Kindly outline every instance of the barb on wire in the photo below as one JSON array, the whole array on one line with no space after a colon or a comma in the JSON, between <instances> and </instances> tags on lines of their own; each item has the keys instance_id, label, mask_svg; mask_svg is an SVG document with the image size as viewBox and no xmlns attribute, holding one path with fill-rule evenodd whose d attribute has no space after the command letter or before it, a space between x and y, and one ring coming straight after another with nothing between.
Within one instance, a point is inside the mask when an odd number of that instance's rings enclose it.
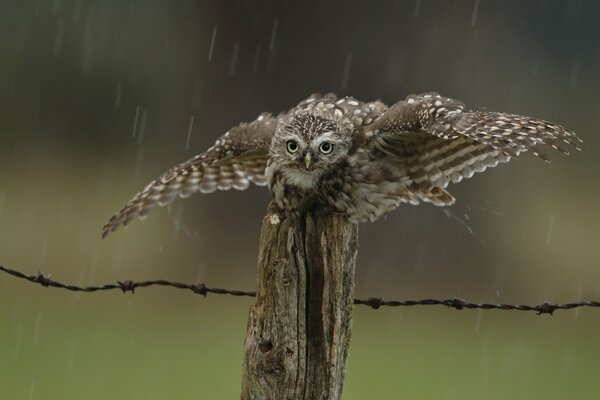
<instances>
[{"instance_id":1,"label":"barb on wire","mask_svg":"<svg viewBox=\"0 0 600 400\"><path fill-rule=\"evenodd\" d=\"M252 291L231 290L219 288L212 288L208 287L202 283L192 284L188 284L163 280L155 280L136 282L128 280L115 283L96 286L88 286L84 287L67 284L52 280L50 275L45 276L40 273L36 275L27 275L21 272L4 267L0 265L0 270L15 277L39 284L45 287L56 287L72 291L91 292L119 289L125 293L128 292L134 293L136 288L141 288L158 285L174 287L180 289L187 289L192 291L197 294L205 296L209 293L220 294L226 294L236 296L242 296L255 297L256 293Z\"/></svg>"},{"instance_id":2,"label":"barb on wire","mask_svg":"<svg viewBox=\"0 0 600 400\"><path fill-rule=\"evenodd\" d=\"M40 273L33 275L27 275L23 273L0 265L0 270L15 277L39 284L45 287L56 287L72 291L91 292L119 289L125 293L129 292L134 293L136 288L141 288L158 285L190 290L195 293L205 296L209 293L237 296L256 297L256 292L207 287L204 283L189 284L164 280L137 281L120 281L116 283L93 286L79 286L62 283L51 279L51 275L45 276ZM374 310L383 307L420 306L427 305L441 305L458 310L467 309L492 309L503 310L534 311L538 314L552 314L557 310L563 310L581 307L600 307L600 301L583 301L559 304L547 302L536 305L500 304L486 303L474 303L457 298L449 299L396 300L387 300L372 297L365 299L354 299L354 305L366 305Z\"/></svg>"}]
</instances>

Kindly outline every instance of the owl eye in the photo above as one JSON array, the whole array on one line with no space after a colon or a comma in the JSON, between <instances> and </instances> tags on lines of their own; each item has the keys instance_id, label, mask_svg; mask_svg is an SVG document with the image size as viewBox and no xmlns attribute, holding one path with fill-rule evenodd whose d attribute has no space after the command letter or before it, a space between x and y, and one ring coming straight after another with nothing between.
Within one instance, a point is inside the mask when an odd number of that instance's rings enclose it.
<instances>
[{"instance_id":1,"label":"owl eye","mask_svg":"<svg viewBox=\"0 0 600 400\"><path fill-rule=\"evenodd\" d=\"M333 145L329 142L325 141L327 142L322 142L319 147L319 151L323 154L327 154L331 153L333 149Z\"/></svg>"},{"instance_id":2,"label":"owl eye","mask_svg":"<svg viewBox=\"0 0 600 400\"><path fill-rule=\"evenodd\" d=\"M297 142L293 140L288 140L286 144L287 146L287 151L292 154L298 151L299 147Z\"/></svg>"}]
</instances>

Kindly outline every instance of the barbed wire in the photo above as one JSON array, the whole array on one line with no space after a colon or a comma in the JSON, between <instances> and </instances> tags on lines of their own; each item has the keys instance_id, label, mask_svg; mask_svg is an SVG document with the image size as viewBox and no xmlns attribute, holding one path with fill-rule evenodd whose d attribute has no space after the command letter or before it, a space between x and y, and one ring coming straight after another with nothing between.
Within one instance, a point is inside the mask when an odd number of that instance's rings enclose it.
<instances>
[{"instance_id":1,"label":"barbed wire","mask_svg":"<svg viewBox=\"0 0 600 400\"><path fill-rule=\"evenodd\" d=\"M134 293L135 289L153 286L165 286L190 290L197 294L205 296L210 293L215 294L222 294L243 297L256 297L256 291L245 291L220 288L211 288L202 283L191 284L162 280L134 281L129 280L95 286L80 286L62 283L51 279L51 275L45 276L40 273L33 275L27 275L21 272L0 265L0 270L17 278L22 279L48 287L52 287L81 292L93 292L119 289L125 293L129 292ZM536 305L510 304L476 303L457 298L449 299L396 300L385 300L381 298L372 297L365 299L354 299L354 304L367 306L373 309L378 309L382 307L399 307L433 305L441 305L458 310L467 309L487 309L527 311L533 311L539 314L552 314L557 310L564 310L582 307L600 307L600 301L583 301L559 304L547 302Z\"/></svg>"}]
</instances>

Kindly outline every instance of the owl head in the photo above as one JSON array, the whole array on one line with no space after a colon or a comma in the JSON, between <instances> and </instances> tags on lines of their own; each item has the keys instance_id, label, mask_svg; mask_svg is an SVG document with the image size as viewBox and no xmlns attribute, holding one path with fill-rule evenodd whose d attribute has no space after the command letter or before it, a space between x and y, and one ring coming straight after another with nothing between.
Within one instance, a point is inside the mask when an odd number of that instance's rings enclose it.
<instances>
[{"instance_id":1,"label":"owl head","mask_svg":"<svg viewBox=\"0 0 600 400\"><path fill-rule=\"evenodd\" d=\"M291 178L300 181L314 181L324 173L346 157L352 146L351 129L342 121L338 120L332 115L314 110L304 110L279 121L270 149L270 158L277 163L279 168Z\"/></svg>"}]
</instances>

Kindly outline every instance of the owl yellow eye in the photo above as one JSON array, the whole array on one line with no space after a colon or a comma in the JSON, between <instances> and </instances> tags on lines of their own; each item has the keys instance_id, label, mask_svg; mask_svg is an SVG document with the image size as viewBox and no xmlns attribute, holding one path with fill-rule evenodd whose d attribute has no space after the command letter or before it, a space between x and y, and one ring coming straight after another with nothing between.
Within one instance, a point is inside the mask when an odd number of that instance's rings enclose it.
<instances>
[{"instance_id":1,"label":"owl yellow eye","mask_svg":"<svg viewBox=\"0 0 600 400\"><path fill-rule=\"evenodd\" d=\"M298 151L299 147L297 142L293 140L288 140L286 144L287 146L287 151L292 154Z\"/></svg>"},{"instance_id":2,"label":"owl yellow eye","mask_svg":"<svg viewBox=\"0 0 600 400\"><path fill-rule=\"evenodd\" d=\"M329 142L322 142L319 147L319 151L323 154L327 154L331 153L333 149L333 145Z\"/></svg>"}]
</instances>

